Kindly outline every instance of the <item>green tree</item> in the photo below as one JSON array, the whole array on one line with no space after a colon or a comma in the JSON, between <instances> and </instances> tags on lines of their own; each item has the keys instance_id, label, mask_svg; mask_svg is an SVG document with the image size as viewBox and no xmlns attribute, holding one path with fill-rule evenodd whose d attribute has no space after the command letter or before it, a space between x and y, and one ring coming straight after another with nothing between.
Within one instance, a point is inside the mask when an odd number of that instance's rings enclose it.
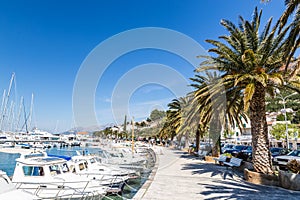
<instances>
[{"instance_id":1,"label":"green tree","mask_svg":"<svg viewBox=\"0 0 300 200\"><path fill-rule=\"evenodd\" d=\"M93 134L94 137L98 137L102 136L103 132L104 131L97 131L93 132Z\"/></svg>"},{"instance_id":2,"label":"green tree","mask_svg":"<svg viewBox=\"0 0 300 200\"><path fill-rule=\"evenodd\" d=\"M166 115L166 116L163 120L163 126L161 130L159 132L159 138L171 138L172 141L176 134L176 128L175 128L173 123L172 122L173 119L172 116L173 113L170 113L173 111L167 110Z\"/></svg>"},{"instance_id":3,"label":"green tree","mask_svg":"<svg viewBox=\"0 0 300 200\"><path fill-rule=\"evenodd\" d=\"M285 121L285 118L284 114L279 114L276 119L278 121ZM293 115L291 113L287 113L286 116L287 116L287 120L290 121L293 119Z\"/></svg>"},{"instance_id":4,"label":"green tree","mask_svg":"<svg viewBox=\"0 0 300 200\"><path fill-rule=\"evenodd\" d=\"M208 51L216 54L203 63L203 70L213 69L221 71L223 84L226 89L227 97L230 97L229 93L238 94L232 101L242 101L244 111L249 111L249 117L251 122L251 126L253 153L253 166L255 171L268 174L272 173L271 160L271 156L269 150L269 144L268 131L266 119L266 103L265 98L268 93L274 97L274 87L286 87L284 83L284 78L281 72L281 68L286 62L288 54L286 54L287 42L286 35L289 30L289 27L282 29L280 33L277 33L278 28L278 24L271 28L272 22L272 18L270 18L262 32L259 32L262 11L258 12L257 8L255 8L252 21L245 20L243 17L239 17L239 25L235 26L232 22L223 19L221 23L230 34L218 37L226 42L211 40L206 41L214 46ZM219 85L216 85L214 91L218 90Z\"/></svg>"},{"instance_id":5,"label":"green tree","mask_svg":"<svg viewBox=\"0 0 300 200\"><path fill-rule=\"evenodd\" d=\"M113 133L112 128L111 127L107 127L103 130L103 134L106 136L112 135Z\"/></svg>"},{"instance_id":6,"label":"green tree","mask_svg":"<svg viewBox=\"0 0 300 200\"><path fill-rule=\"evenodd\" d=\"M141 124L142 128L143 127L147 126L146 122L144 121L142 121Z\"/></svg>"},{"instance_id":7,"label":"green tree","mask_svg":"<svg viewBox=\"0 0 300 200\"><path fill-rule=\"evenodd\" d=\"M278 140L283 139L287 138L286 137L286 132L285 134L286 129L286 125L284 124L277 124L271 127L273 128L270 131L270 133L274 138ZM293 137L295 132L300 130L298 130L297 126L293 124L288 124L288 133L289 137Z\"/></svg>"},{"instance_id":8,"label":"green tree","mask_svg":"<svg viewBox=\"0 0 300 200\"><path fill-rule=\"evenodd\" d=\"M296 112L293 117L292 122L294 124L300 124L300 110L296 111Z\"/></svg>"},{"instance_id":9,"label":"green tree","mask_svg":"<svg viewBox=\"0 0 300 200\"><path fill-rule=\"evenodd\" d=\"M157 109L155 109L151 112L150 117L150 119L153 121L161 119L166 115L165 111L161 111Z\"/></svg>"}]
</instances>

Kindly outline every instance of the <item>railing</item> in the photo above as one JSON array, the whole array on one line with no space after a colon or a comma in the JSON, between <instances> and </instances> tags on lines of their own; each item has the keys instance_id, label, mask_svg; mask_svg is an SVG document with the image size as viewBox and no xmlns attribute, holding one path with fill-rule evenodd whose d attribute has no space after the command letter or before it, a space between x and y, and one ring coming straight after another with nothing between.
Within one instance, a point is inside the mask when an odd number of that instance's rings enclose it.
<instances>
[{"instance_id":1,"label":"railing","mask_svg":"<svg viewBox=\"0 0 300 200\"><path fill-rule=\"evenodd\" d=\"M100 186L89 186L90 181L68 181L64 182L41 182L37 183L27 182L21 182L15 183L17 189L21 189L25 191L29 192L34 195L41 199L45 200L48 199L80 199L91 198L102 197L106 194L101 193ZM81 187L73 187L76 185L78 185L78 183L82 183ZM74 186L71 186L71 184L74 184ZM91 190L92 191L88 191L86 190ZM92 190L95 189L95 191Z\"/></svg>"}]
</instances>

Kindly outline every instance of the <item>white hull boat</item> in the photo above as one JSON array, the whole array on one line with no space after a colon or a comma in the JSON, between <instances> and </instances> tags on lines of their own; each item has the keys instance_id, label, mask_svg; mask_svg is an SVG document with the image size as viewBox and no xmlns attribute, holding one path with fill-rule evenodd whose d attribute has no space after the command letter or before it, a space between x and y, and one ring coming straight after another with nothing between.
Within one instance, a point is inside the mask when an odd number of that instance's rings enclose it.
<instances>
[{"instance_id":1,"label":"white hull boat","mask_svg":"<svg viewBox=\"0 0 300 200\"><path fill-rule=\"evenodd\" d=\"M104 197L107 192L107 187L100 185L98 181L88 179L71 173L65 160L60 158L48 157L45 152L39 152L26 155L21 155L21 157L16 160L16 165L12 181L16 186L17 189L21 189L34 194L38 197L44 199L91 199L100 199Z\"/></svg>"}]
</instances>

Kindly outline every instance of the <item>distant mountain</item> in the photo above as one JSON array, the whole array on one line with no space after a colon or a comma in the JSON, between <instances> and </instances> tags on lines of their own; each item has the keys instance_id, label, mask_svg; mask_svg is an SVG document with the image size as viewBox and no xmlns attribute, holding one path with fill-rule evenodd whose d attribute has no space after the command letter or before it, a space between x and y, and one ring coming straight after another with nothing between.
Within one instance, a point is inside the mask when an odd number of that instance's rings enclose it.
<instances>
[{"instance_id":1,"label":"distant mountain","mask_svg":"<svg viewBox=\"0 0 300 200\"><path fill-rule=\"evenodd\" d=\"M92 133L96 131L100 131L105 129L107 127L114 127L119 128L119 131L123 131L123 125L117 125L113 123L109 123L104 125L98 126L81 127L75 127L60 134L75 134L79 132L85 132ZM161 119L159 120L152 121L150 122L146 122L146 120L142 120L148 125L144 127L138 127L138 128L142 129L144 129L156 127L160 124L161 120ZM129 122L126 127L127 131L131 131L132 130L132 126ZM137 127L135 125L135 128L137 128ZM142 121L138 122L141 123L141 122Z\"/></svg>"},{"instance_id":2,"label":"distant mountain","mask_svg":"<svg viewBox=\"0 0 300 200\"><path fill-rule=\"evenodd\" d=\"M114 125L112 124L105 124L107 125L96 126L98 125L87 127L75 127L69 130L62 133L63 134L70 134L80 132L87 132L92 133L96 131L104 130L106 127L110 127Z\"/></svg>"}]
</instances>

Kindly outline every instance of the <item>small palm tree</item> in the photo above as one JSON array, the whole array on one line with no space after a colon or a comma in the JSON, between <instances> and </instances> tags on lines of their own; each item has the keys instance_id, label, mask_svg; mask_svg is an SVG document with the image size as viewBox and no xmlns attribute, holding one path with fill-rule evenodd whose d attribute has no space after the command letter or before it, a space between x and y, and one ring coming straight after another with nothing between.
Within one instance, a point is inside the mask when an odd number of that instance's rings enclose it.
<instances>
[{"instance_id":1,"label":"small palm tree","mask_svg":"<svg viewBox=\"0 0 300 200\"><path fill-rule=\"evenodd\" d=\"M188 145L189 135L191 131L191 127L189 126L187 126L186 122L187 114L190 109L189 106L190 108L191 97L189 96L185 96L187 97L181 97L177 99L173 99L171 103L169 105L168 103L169 111L169 123L173 125L172 126L174 129L176 133L179 137L180 139L184 134L185 138L186 146Z\"/></svg>"},{"instance_id":2,"label":"small palm tree","mask_svg":"<svg viewBox=\"0 0 300 200\"><path fill-rule=\"evenodd\" d=\"M241 101L237 100L237 95L229 92L227 93L228 97L226 97L225 88L223 90L219 88L223 87L218 84L222 79L218 74L214 73L206 72L205 76L197 74L196 73L195 78L190 78L194 82L191 86L195 87L194 95L195 105L197 105L193 110L193 114L197 114L199 117L200 126L205 127L209 127L210 136L213 140L213 145L212 156L218 156L220 152L220 145L221 131L230 129L229 124L236 125L242 130L242 119L246 120L247 118L246 114L243 112L242 108L243 106ZM215 85L219 85L221 87L215 87Z\"/></svg>"},{"instance_id":3,"label":"small palm tree","mask_svg":"<svg viewBox=\"0 0 300 200\"><path fill-rule=\"evenodd\" d=\"M171 103L168 104L169 110L169 116L168 114L170 121L170 122L172 125L176 133L179 129L181 124L181 111L182 109L180 101L177 99L173 99Z\"/></svg>"}]
</instances>

